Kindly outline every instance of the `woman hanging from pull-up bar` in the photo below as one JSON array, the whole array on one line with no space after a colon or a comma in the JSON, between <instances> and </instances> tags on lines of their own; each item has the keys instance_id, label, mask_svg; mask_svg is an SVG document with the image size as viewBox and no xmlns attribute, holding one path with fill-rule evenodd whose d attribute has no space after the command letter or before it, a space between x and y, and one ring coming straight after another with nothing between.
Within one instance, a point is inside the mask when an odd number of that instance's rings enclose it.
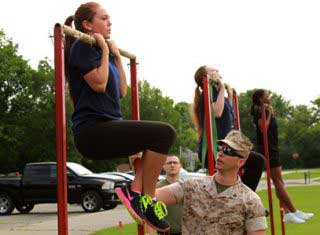
<instances>
[{"instance_id":1,"label":"woman hanging from pull-up bar","mask_svg":"<svg viewBox=\"0 0 320 235\"><path fill-rule=\"evenodd\" d=\"M195 90L193 109L193 120L199 136L198 147L198 155L201 160L204 129L204 116L205 118L204 107L203 80L207 75L210 79L213 86L213 90L212 99L210 100L211 106L215 115L217 134L217 139L224 139L229 132L234 129L233 120L233 109L232 105L233 99L233 90L229 86L225 87L226 86L223 82L218 70L208 66L200 66L194 76L195 81L197 86ZM247 161L243 167L244 171L243 175L241 177L242 182L254 191L256 190L264 168L265 161L262 155L253 151L251 151ZM227 90L228 98L225 97L225 90ZM208 162L206 157L205 165L207 166Z\"/></svg>"},{"instance_id":2,"label":"woman hanging from pull-up bar","mask_svg":"<svg viewBox=\"0 0 320 235\"><path fill-rule=\"evenodd\" d=\"M127 157L143 151L140 167L137 171L131 186L123 189L117 188L116 191L119 197L134 217L140 221L145 221L152 227L160 231L165 231L169 230L169 225L163 218L165 214L165 205L155 200L155 186L169 150L177 137L173 126L164 123L145 121L123 121L120 109L120 98L125 96L127 91L126 77L122 64L119 50L114 42L110 41L111 23L109 13L97 3L90 2L79 6L74 15L67 18L66 24L70 26L73 20L76 29L92 36L96 39L97 45L90 45L81 41L66 36L65 56L66 60L66 74L68 79L71 97L74 105L74 111L72 115L74 138L77 149L83 156L95 160L105 160L113 158Z\"/></svg>"},{"instance_id":3,"label":"woman hanging from pull-up bar","mask_svg":"<svg viewBox=\"0 0 320 235\"><path fill-rule=\"evenodd\" d=\"M252 100L251 113L256 130L258 151L262 154L264 154L264 150L262 128L262 119L261 106L264 105L266 106L266 120L268 145L269 151L269 155L270 171L272 180L276 190L276 194L280 201L283 205L286 213L284 217L284 222L303 223L314 215L311 213L306 213L296 210L286 190L282 177L281 161L280 160L278 142L278 127L277 123L271 104L271 99L267 90L261 89L256 89L252 96Z\"/></svg>"}]
</instances>

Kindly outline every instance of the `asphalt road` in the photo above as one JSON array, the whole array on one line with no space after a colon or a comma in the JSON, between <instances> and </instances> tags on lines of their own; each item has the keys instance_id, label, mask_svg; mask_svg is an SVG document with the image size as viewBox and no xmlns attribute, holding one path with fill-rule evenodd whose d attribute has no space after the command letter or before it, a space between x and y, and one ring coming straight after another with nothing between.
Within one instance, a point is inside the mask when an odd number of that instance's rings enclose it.
<instances>
[{"instance_id":1,"label":"asphalt road","mask_svg":"<svg viewBox=\"0 0 320 235\"><path fill-rule=\"evenodd\" d=\"M0 235L49 235L58 234L57 217L57 204L42 204L40 205L36 205L34 209L28 214L21 214L15 210L11 216L0 216ZM133 223L132 219L126 210L122 205L117 206L115 209L106 211L102 210L96 213L85 213L80 206L68 205L68 221L69 235L86 235L103 228L110 227L118 225L120 220L123 224L128 223Z\"/></svg>"}]
</instances>

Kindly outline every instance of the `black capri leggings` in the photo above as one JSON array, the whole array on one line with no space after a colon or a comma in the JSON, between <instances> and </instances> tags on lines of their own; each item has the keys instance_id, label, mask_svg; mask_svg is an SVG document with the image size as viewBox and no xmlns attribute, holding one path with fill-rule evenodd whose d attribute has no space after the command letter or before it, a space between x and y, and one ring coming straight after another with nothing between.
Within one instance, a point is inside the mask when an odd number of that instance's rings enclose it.
<instances>
[{"instance_id":1,"label":"black capri leggings","mask_svg":"<svg viewBox=\"0 0 320 235\"><path fill-rule=\"evenodd\" d=\"M170 147L174 144L176 137L175 129L170 125L165 123L150 121L113 120L108 121L98 121L93 125L81 127L78 134L74 136L75 144L78 150L84 157L95 160L102 160L123 157L127 157L142 151L149 150L163 154L168 154Z\"/></svg>"}]
</instances>

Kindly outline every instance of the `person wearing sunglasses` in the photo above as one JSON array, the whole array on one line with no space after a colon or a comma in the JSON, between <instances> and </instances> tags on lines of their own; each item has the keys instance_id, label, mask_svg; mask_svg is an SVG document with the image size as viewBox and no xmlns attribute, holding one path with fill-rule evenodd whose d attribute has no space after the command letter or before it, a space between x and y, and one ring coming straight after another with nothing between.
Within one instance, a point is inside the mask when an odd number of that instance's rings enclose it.
<instances>
[{"instance_id":1,"label":"person wearing sunglasses","mask_svg":"<svg viewBox=\"0 0 320 235\"><path fill-rule=\"evenodd\" d=\"M168 205L183 203L182 230L182 234L202 234L219 235L223 234L244 235L265 235L267 226L264 207L259 196L243 183L238 175L238 171L245 163L253 146L249 139L239 131L233 130L223 139L218 141L219 150L216 161L216 167L217 171L215 175L198 178L194 178L179 182L157 189L156 194L157 199Z\"/></svg>"}]
</instances>

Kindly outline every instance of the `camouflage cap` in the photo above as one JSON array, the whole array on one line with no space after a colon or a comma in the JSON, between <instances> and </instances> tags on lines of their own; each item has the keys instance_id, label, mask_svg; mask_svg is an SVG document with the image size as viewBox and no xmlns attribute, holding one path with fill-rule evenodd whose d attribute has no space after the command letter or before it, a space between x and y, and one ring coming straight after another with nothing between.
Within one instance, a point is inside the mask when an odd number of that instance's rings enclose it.
<instances>
[{"instance_id":1,"label":"camouflage cap","mask_svg":"<svg viewBox=\"0 0 320 235\"><path fill-rule=\"evenodd\" d=\"M221 140L218 141L218 144L223 144L223 143L234 149L240 155L246 159L247 159L253 146L253 145L249 139L243 134L239 131L235 130L231 130L233 131L229 132L225 139Z\"/></svg>"}]
</instances>

